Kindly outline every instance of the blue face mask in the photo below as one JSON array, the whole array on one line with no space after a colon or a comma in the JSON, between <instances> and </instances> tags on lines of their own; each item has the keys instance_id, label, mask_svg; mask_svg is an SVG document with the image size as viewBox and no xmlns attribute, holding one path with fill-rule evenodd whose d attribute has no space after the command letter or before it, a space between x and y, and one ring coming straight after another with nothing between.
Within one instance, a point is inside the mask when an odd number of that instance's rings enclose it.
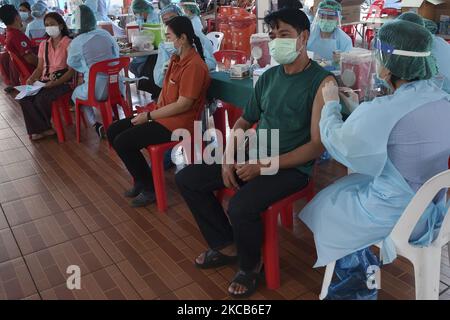
<instances>
[{"instance_id":1,"label":"blue face mask","mask_svg":"<svg viewBox=\"0 0 450 320\"><path fill-rule=\"evenodd\" d=\"M173 42L167 42L169 41L165 42L164 41L164 46L166 50L170 55L177 54L179 55L179 50L176 48L175 47Z\"/></svg>"}]
</instances>

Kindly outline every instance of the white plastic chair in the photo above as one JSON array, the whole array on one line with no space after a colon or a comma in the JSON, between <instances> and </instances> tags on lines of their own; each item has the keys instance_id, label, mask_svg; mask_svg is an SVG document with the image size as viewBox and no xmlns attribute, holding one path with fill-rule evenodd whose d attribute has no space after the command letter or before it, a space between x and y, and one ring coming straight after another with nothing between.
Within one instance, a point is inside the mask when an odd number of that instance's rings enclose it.
<instances>
[{"instance_id":1,"label":"white plastic chair","mask_svg":"<svg viewBox=\"0 0 450 320\"><path fill-rule=\"evenodd\" d=\"M223 40L224 36L225 35L221 32L211 32L206 35L206 36L211 42L213 46L213 52L216 52L220 50L221 44Z\"/></svg>"},{"instance_id":2,"label":"white plastic chair","mask_svg":"<svg viewBox=\"0 0 450 320\"><path fill-rule=\"evenodd\" d=\"M439 294L440 271L441 261L441 255L442 247L449 243L448 249L450 258L450 207L447 212L437 238L428 247L417 247L410 244L409 239L411 234L419 219L429 204L442 188L450 188L450 170L446 170L428 180L417 192L407 207L392 231L390 236L394 243L398 254L406 258L411 261L414 267L416 300L439 300ZM324 299L327 295L334 271L336 261L327 264L321 291L319 298ZM376 280L379 287L380 285L380 272L377 272Z\"/></svg>"}]
</instances>

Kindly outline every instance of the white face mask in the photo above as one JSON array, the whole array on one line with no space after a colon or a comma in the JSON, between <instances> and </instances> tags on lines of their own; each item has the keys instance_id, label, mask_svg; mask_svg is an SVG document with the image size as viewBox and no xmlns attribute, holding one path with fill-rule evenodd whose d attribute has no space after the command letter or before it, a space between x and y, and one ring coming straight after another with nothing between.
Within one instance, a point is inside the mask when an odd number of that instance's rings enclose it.
<instances>
[{"instance_id":1,"label":"white face mask","mask_svg":"<svg viewBox=\"0 0 450 320\"><path fill-rule=\"evenodd\" d=\"M21 18L22 21L26 21L29 17L29 13L20 11L19 14Z\"/></svg>"},{"instance_id":2,"label":"white face mask","mask_svg":"<svg viewBox=\"0 0 450 320\"><path fill-rule=\"evenodd\" d=\"M49 26L45 28L46 32L49 36L55 38L53 37L58 37L61 33L59 26Z\"/></svg>"}]
</instances>

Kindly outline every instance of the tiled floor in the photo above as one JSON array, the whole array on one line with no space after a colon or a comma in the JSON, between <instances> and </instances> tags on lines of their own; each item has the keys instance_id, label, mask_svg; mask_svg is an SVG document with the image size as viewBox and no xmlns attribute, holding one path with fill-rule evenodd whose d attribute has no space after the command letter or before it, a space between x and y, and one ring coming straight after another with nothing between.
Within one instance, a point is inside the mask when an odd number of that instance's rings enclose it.
<instances>
[{"instance_id":1,"label":"tiled floor","mask_svg":"<svg viewBox=\"0 0 450 320\"><path fill-rule=\"evenodd\" d=\"M154 205L144 209L133 210L121 194L130 184L130 179L119 159L92 131L83 129L83 143L77 144L74 140L74 128L66 128L67 141L59 145L54 138L32 144L25 132L20 108L11 98L1 93L0 100L0 299L227 299L227 285L236 270L234 266L205 271L196 269L192 262L194 257L205 249L205 244L190 213L175 189L173 172L167 172L169 200L168 214L159 214ZM280 228L281 288L274 292L262 285L252 299L317 299L324 269L313 269L315 251L311 233L297 220L292 231ZM403 259L397 259L395 263L384 267L382 273L382 288L379 299L414 299L414 280L412 266ZM332 161L321 165L316 178L319 190L346 173L343 167ZM444 250L441 270L441 299L450 299L450 268L447 250ZM69 276L66 272L69 265L78 265L81 269L81 290L67 290L66 281Z\"/></svg>"}]
</instances>

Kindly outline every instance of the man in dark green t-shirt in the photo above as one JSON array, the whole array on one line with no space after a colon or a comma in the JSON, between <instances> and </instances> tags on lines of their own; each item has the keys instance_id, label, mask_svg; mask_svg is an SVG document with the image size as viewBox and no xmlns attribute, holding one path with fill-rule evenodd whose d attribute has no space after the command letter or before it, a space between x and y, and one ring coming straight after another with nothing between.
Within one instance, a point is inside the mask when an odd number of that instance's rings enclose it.
<instances>
[{"instance_id":1,"label":"man in dark green t-shirt","mask_svg":"<svg viewBox=\"0 0 450 320\"><path fill-rule=\"evenodd\" d=\"M263 226L260 214L275 202L301 189L307 185L314 160L324 152L320 137L319 122L323 104L322 89L325 83L330 81L336 83L333 76L308 58L306 49L310 26L308 18L302 11L293 9L282 9L266 16L265 21L270 27L271 41L269 45L271 55L280 65L267 70L257 82L249 103L244 110L242 117L236 121L228 141L235 141L226 145L223 163L210 165L205 164L191 165L180 171L176 176L177 184L210 248L195 259L196 266L200 268L213 268L239 261L240 269L230 284L228 291L233 297L245 297L253 293L257 287L261 265L261 249L263 238ZM244 137L234 132L239 129L246 131L257 123L257 139L262 142L262 134L270 137L273 131L279 138L264 144L258 144L258 152L249 152L250 161L239 163L225 160L235 158L237 150L235 146L244 145ZM230 199L227 216L213 193L225 187L236 189L236 194ZM269 167L279 169L267 174Z\"/></svg>"}]
</instances>

